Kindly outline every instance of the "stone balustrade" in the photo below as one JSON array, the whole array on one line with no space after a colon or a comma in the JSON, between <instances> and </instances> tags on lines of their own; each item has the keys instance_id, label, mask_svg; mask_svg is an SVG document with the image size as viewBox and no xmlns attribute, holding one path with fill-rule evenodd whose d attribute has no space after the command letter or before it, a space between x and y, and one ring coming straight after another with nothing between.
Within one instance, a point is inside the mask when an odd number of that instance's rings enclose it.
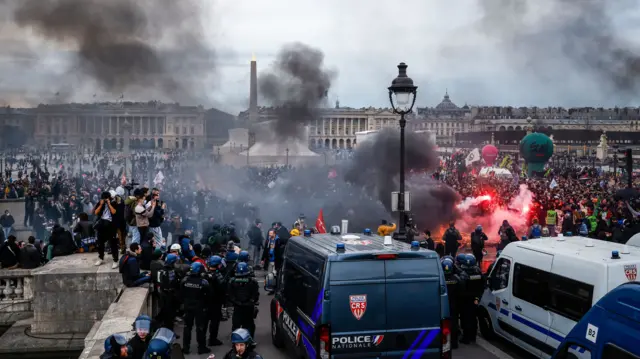
<instances>
[{"instance_id":1,"label":"stone balustrade","mask_svg":"<svg viewBox=\"0 0 640 359\"><path fill-rule=\"evenodd\" d=\"M0 325L7 325L24 318L25 316L32 315L33 289L33 279L31 270L23 269L5 270L0 270Z\"/></svg>"}]
</instances>

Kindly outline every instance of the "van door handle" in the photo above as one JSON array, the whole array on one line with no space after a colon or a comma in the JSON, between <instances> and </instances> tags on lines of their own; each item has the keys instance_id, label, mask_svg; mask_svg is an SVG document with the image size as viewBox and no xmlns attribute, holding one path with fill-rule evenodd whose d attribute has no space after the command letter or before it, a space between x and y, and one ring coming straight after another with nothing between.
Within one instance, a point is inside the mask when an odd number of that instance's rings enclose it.
<instances>
[{"instance_id":1,"label":"van door handle","mask_svg":"<svg viewBox=\"0 0 640 359\"><path fill-rule=\"evenodd\" d=\"M515 308L516 310L520 311L523 309L518 305L516 305Z\"/></svg>"},{"instance_id":2,"label":"van door handle","mask_svg":"<svg viewBox=\"0 0 640 359\"><path fill-rule=\"evenodd\" d=\"M502 298L502 303L506 305L510 304L509 303L507 300L503 299Z\"/></svg>"}]
</instances>

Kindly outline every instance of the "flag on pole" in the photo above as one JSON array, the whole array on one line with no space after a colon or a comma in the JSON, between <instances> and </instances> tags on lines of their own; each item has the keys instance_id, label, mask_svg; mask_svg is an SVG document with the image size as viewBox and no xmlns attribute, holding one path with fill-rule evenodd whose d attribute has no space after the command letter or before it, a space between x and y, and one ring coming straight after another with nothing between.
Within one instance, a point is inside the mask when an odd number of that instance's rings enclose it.
<instances>
[{"instance_id":1,"label":"flag on pole","mask_svg":"<svg viewBox=\"0 0 640 359\"><path fill-rule=\"evenodd\" d=\"M550 184L549 187L551 189L553 189L557 187L558 185L555 179L553 179Z\"/></svg>"},{"instance_id":2,"label":"flag on pole","mask_svg":"<svg viewBox=\"0 0 640 359\"><path fill-rule=\"evenodd\" d=\"M125 174L124 173L122 174L121 183L122 185L126 185L126 183L127 183Z\"/></svg>"},{"instance_id":3,"label":"flag on pole","mask_svg":"<svg viewBox=\"0 0 640 359\"><path fill-rule=\"evenodd\" d=\"M315 226L317 231L322 234L327 233L323 216L323 211L324 210L320 209L318 216L316 220Z\"/></svg>"},{"instance_id":4,"label":"flag on pole","mask_svg":"<svg viewBox=\"0 0 640 359\"><path fill-rule=\"evenodd\" d=\"M154 182L155 186L156 185L162 184L164 177L162 171L159 171L155 177L153 182Z\"/></svg>"},{"instance_id":5,"label":"flag on pole","mask_svg":"<svg viewBox=\"0 0 640 359\"><path fill-rule=\"evenodd\" d=\"M476 148L470 152L465 159L465 166L468 166L475 162L479 161L480 159L480 153L478 148Z\"/></svg>"}]
</instances>

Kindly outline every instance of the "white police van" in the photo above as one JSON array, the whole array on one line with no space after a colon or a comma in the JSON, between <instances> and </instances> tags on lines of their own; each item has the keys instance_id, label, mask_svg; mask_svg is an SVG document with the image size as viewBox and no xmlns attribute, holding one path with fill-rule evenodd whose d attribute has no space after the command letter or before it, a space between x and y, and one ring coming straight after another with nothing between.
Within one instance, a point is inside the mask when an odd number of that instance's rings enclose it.
<instances>
[{"instance_id":1,"label":"white police van","mask_svg":"<svg viewBox=\"0 0 640 359\"><path fill-rule=\"evenodd\" d=\"M482 297L478 314L481 333L488 340L497 335L521 347L540 358L549 358L575 325L599 299L621 284L636 280L640 257L640 249L615 243L574 236L537 239L511 243L501 253L488 277L488 286Z\"/></svg>"}]
</instances>

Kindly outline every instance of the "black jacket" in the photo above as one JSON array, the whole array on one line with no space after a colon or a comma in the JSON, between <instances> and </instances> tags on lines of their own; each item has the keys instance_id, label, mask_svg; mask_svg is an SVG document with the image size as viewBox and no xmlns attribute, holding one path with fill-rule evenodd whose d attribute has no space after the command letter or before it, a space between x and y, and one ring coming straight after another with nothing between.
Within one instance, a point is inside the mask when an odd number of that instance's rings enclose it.
<instances>
[{"instance_id":1,"label":"black jacket","mask_svg":"<svg viewBox=\"0 0 640 359\"><path fill-rule=\"evenodd\" d=\"M141 275L138 259L135 253L129 252L126 255L121 257L119 265L120 273L122 274L123 284L128 287L133 286L135 281L142 277L142 273Z\"/></svg>"},{"instance_id":2,"label":"black jacket","mask_svg":"<svg viewBox=\"0 0 640 359\"><path fill-rule=\"evenodd\" d=\"M73 254L76 250L76 246L70 232L61 227L54 227L49 242L53 247L53 257L64 256Z\"/></svg>"},{"instance_id":3,"label":"black jacket","mask_svg":"<svg viewBox=\"0 0 640 359\"><path fill-rule=\"evenodd\" d=\"M251 227L247 233L251 245L258 246L258 247L262 246L264 242L264 238L261 229L254 225L254 226Z\"/></svg>"},{"instance_id":4,"label":"black jacket","mask_svg":"<svg viewBox=\"0 0 640 359\"><path fill-rule=\"evenodd\" d=\"M208 303L208 297L211 292L210 286L207 280L204 279L198 275L189 275L182 280L181 285L181 294L185 310L193 311L196 310L203 311Z\"/></svg>"},{"instance_id":5,"label":"black jacket","mask_svg":"<svg viewBox=\"0 0 640 359\"><path fill-rule=\"evenodd\" d=\"M154 211L152 216L149 220L149 227L155 228L161 226L164 220L164 216L165 212L161 205L159 204L155 206Z\"/></svg>"},{"instance_id":6,"label":"black jacket","mask_svg":"<svg viewBox=\"0 0 640 359\"><path fill-rule=\"evenodd\" d=\"M36 246L32 244L27 244L22 248L20 249L20 253L19 257L20 263L21 268L26 269L33 269L38 267L41 263L42 258L42 254Z\"/></svg>"},{"instance_id":7,"label":"black jacket","mask_svg":"<svg viewBox=\"0 0 640 359\"><path fill-rule=\"evenodd\" d=\"M19 263L20 249L15 242L11 243L8 241L3 242L5 243L0 244L0 268L9 268L14 266Z\"/></svg>"}]
</instances>

